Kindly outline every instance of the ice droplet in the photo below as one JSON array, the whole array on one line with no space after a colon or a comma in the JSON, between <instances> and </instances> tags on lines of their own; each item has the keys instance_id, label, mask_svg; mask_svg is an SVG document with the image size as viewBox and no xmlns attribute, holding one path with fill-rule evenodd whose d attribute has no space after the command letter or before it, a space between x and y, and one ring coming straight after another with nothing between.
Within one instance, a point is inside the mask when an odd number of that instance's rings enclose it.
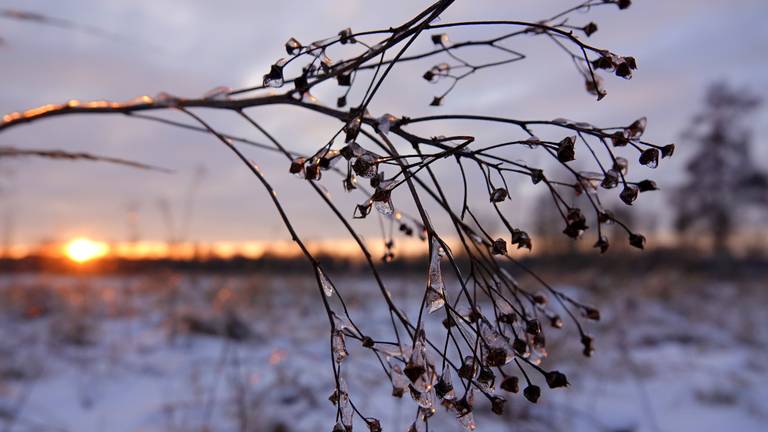
<instances>
[{"instance_id":1,"label":"ice droplet","mask_svg":"<svg viewBox=\"0 0 768 432\"><path fill-rule=\"evenodd\" d=\"M339 402L341 413L341 421L347 430L350 431L352 430L353 420L353 409L350 402L349 397L349 391L348 386L345 380L340 377L339 380L340 397Z\"/></svg>"},{"instance_id":2,"label":"ice droplet","mask_svg":"<svg viewBox=\"0 0 768 432\"><path fill-rule=\"evenodd\" d=\"M390 199L386 201L378 201L374 202L374 205L377 211L383 215L388 216L393 214L394 210Z\"/></svg>"},{"instance_id":3,"label":"ice droplet","mask_svg":"<svg viewBox=\"0 0 768 432\"><path fill-rule=\"evenodd\" d=\"M343 332L340 330L334 330L333 333L332 349L336 363L341 363L348 357L348 353L346 349L345 341Z\"/></svg>"},{"instance_id":4,"label":"ice droplet","mask_svg":"<svg viewBox=\"0 0 768 432\"><path fill-rule=\"evenodd\" d=\"M429 313L432 313L443 307L445 303L444 290L444 286L440 263L443 252L440 242L433 238L432 245L432 252L430 261L426 299Z\"/></svg>"},{"instance_id":5,"label":"ice droplet","mask_svg":"<svg viewBox=\"0 0 768 432\"><path fill-rule=\"evenodd\" d=\"M321 285L324 292L327 297L331 297L333 295L334 289L331 283L326 276L322 270L318 269L318 272Z\"/></svg>"},{"instance_id":6,"label":"ice droplet","mask_svg":"<svg viewBox=\"0 0 768 432\"><path fill-rule=\"evenodd\" d=\"M466 431L473 431L476 429L476 425L473 414L471 411L463 415L457 417L457 419Z\"/></svg>"},{"instance_id":7,"label":"ice droplet","mask_svg":"<svg viewBox=\"0 0 768 432\"><path fill-rule=\"evenodd\" d=\"M388 134L392 125L398 121L397 117L391 114L385 114L378 119L378 130L384 134Z\"/></svg>"}]
</instances>

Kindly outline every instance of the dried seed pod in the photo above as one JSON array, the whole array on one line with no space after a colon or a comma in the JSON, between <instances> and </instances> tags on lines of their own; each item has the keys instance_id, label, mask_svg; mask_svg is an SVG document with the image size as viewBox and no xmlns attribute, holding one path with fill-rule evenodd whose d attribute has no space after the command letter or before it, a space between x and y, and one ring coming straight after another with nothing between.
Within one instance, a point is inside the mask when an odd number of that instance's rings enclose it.
<instances>
[{"instance_id":1,"label":"dried seed pod","mask_svg":"<svg viewBox=\"0 0 768 432\"><path fill-rule=\"evenodd\" d=\"M495 255L506 255L507 253L507 247L506 242L504 239L498 238L493 243L491 249L492 254Z\"/></svg>"},{"instance_id":2,"label":"dried seed pod","mask_svg":"<svg viewBox=\"0 0 768 432\"><path fill-rule=\"evenodd\" d=\"M575 137L571 136L565 138L558 144L557 155L558 160L563 163L575 160Z\"/></svg>"},{"instance_id":3,"label":"dried seed pod","mask_svg":"<svg viewBox=\"0 0 768 432\"><path fill-rule=\"evenodd\" d=\"M595 33L598 29L598 28L595 22L590 22L582 28L582 30L588 37Z\"/></svg>"},{"instance_id":4,"label":"dried seed pod","mask_svg":"<svg viewBox=\"0 0 768 432\"><path fill-rule=\"evenodd\" d=\"M645 244L646 240L644 236L640 234L631 233L630 235L629 233L629 241L630 245L639 249L644 249Z\"/></svg>"},{"instance_id":5,"label":"dried seed pod","mask_svg":"<svg viewBox=\"0 0 768 432\"><path fill-rule=\"evenodd\" d=\"M523 390L524 397L532 403L537 403L540 397L541 392L540 388L536 385L530 384Z\"/></svg>"},{"instance_id":6,"label":"dried seed pod","mask_svg":"<svg viewBox=\"0 0 768 432\"><path fill-rule=\"evenodd\" d=\"M650 168L656 168L658 165L659 155L659 151L655 148L648 148L642 152L639 158L639 162L643 165L647 166Z\"/></svg>"},{"instance_id":7,"label":"dried seed pod","mask_svg":"<svg viewBox=\"0 0 768 432\"><path fill-rule=\"evenodd\" d=\"M492 191L492 192L490 196L490 201L494 203L502 202L503 201L508 197L508 193L506 189L502 188L497 188Z\"/></svg>"},{"instance_id":8,"label":"dried seed pod","mask_svg":"<svg viewBox=\"0 0 768 432\"><path fill-rule=\"evenodd\" d=\"M504 405L506 401L504 398L497 396L493 396L490 398L491 404L491 409L493 413L500 416L504 414L503 413Z\"/></svg>"},{"instance_id":9,"label":"dried seed pod","mask_svg":"<svg viewBox=\"0 0 768 432\"><path fill-rule=\"evenodd\" d=\"M558 371L551 371L545 373L545 377L549 388L553 389L557 388L566 387L570 384L569 383L566 376L562 373Z\"/></svg>"},{"instance_id":10,"label":"dried seed pod","mask_svg":"<svg viewBox=\"0 0 768 432\"><path fill-rule=\"evenodd\" d=\"M620 194L620 198L625 204L630 205L636 200L640 189L636 186L631 184L627 184L624 188Z\"/></svg>"},{"instance_id":11,"label":"dried seed pod","mask_svg":"<svg viewBox=\"0 0 768 432\"><path fill-rule=\"evenodd\" d=\"M519 393L519 378L515 376L508 376L501 382L500 388L508 392L513 393Z\"/></svg>"}]
</instances>

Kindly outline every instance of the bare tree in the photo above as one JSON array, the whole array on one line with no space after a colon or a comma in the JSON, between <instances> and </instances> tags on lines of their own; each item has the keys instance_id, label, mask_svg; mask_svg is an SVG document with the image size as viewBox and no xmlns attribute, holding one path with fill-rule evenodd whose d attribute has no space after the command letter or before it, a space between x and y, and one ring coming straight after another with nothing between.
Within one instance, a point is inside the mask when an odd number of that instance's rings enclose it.
<instances>
[{"instance_id":1,"label":"bare tree","mask_svg":"<svg viewBox=\"0 0 768 432\"><path fill-rule=\"evenodd\" d=\"M350 340L366 348L392 383L395 398L408 393L415 400L417 413L411 430L422 430L437 409L439 398L467 430L475 429L473 409L476 393L488 400L494 413L502 414L506 396L501 392L516 393L522 384L524 397L534 403L539 399L541 379L552 389L569 385L565 374L541 366L546 354L543 320L556 329L565 325L558 313L564 313L577 329L586 357L593 353L594 345L580 318L599 320L599 311L556 290L507 253L509 247L531 248L532 238L505 216L503 205L510 197L508 182L517 177L548 191L567 236L578 238L588 229L583 211L562 197L565 192L574 190L587 197L587 208L597 220L597 247L604 251L609 246L602 225L615 222L625 230L632 245L641 249L646 241L601 206L601 192L619 187L621 200L631 205L642 191L656 189L651 180L631 180L627 174L631 159L654 168L661 157L673 154L674 145L659 146L641 139L647 122L642 118L625 127L602 127L567 119L529 120L463 113L412 117L369 113L368 108L395 67L405 62L434 61L422 76L427 81L447 84L430 105L442 105L464 78L526 59L526 55L509 47L519 38L542 38L556 44L582 75L587 90L599 100L606 96L600 72L629 79L637 67L635 59L592 46L583 40L598 29L595 23L572 25L572 14L604 6L629 8L630 0L586 0L554 16L535 22L508 20L445 22L435 21L454 1L437 0L415 17L396 27L364 31L341 30L337 35L305 45L292 37L285 45L287 57L274 62L260 85L239 89L219 87L198 98L183 98L164 93L123 102L74 100L5 115L0 131L46 118L72 114L120 114L210 134L246 166L264 188L291 237L310 264L329 323L329 341L335 387L331 399L337 409L335 431L351 430L356 416L373 431L381 431L379 421L358 409L343 377ZM307 188L319 197L357 245L392 320L390 337L371 338L365 318L358 320L345 304L344 291L306 246L267 176L239 149L242 144L285 155L289 172L306 180ZM408 316L391 295L368 248L347 217L365 218L373 215L394 220L403 235L422 235L428 246L427 280L417 316ZM301 155L285 146L249 109L269 105L286 105L338 120L341 124L313 154ZM473 133L450 136L421 136L411 126L438 125L450 121L480 128L491 123L508 128L509 140L478 144ZM264 136L266 144L231 135L212 127L197 108L221 109L233 113ZM510 238L496 238L475 215L484 214L469 204L470 186L479 183L487 192L487 204ZM321 184L337 174L348 192L360 193L363 201L353 209L340 209ZM560 167L550 172L509 155L516 149L544 154ZM447 32L457 29L493 29L498 33L485 39L452 41ZM325 105L312 94L317 87L339 85L336 107ZM466 60L465 53L479 48L496 52L499 57L481 65ZM529 274L540 287L524 287L512 276L511 268ZM430 37L435 47L423 52L408 52L418 37ZM176 111L192 120L187 122L152 116L155 110ZM443 328L427 331L424 323L431 314L442 314ZM447 219L453 232L438 232L432 220L438 217ZM411 216L395 207L398 200L412 205L418 214ZM352 87L366 90L347 111ZM579 171L569 164L578 156L592 171ZM448 177L462 179L458 190L446 187ZM537 138L537 131L561 136L556 141ZM458 250L453 252L446 239L455 238ZM438 163L452 168L449 172L434 170ZM446 265L451 278L442 278ZM459 254L468 264L459 264Z\"/></svg>"},{"instance_id":2,"label":"bare tree","mask_svg":"<svg viewBox=\"0 0 768 432\"><path fill-rule=\"evenodd\" d=\"M716 83L709 88L706 97L704 110L694 118L686 136L699 146L686 168L689 178L674 197L677 206L676 227L682 233L698 230L707 233L711 238L713 250L719 253L728 253L728 240L735 228L735 216L739 210L749 205L768 205L768 176L759 170L753 160L750 147L751 131L745 123L749 116L760 104L759 98L744 91L732 88L724 83Z\"/></svg>"}]
</instances>

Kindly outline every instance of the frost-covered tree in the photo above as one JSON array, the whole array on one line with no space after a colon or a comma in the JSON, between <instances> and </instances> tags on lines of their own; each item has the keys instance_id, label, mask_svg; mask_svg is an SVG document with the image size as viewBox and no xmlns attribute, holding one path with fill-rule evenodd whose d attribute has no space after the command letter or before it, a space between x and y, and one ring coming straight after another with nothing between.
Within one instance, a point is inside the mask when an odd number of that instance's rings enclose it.
<instances>
[{"instance_id":1,"label":"frost-covered tree","mask_svg":"<svg viewBox=\"0 0 768 432\"><path fill-rule=\"evenodd\" d=\"M744 91L730 87L724 83L715 83L708 90L703 111L695 116L686 134L690 142L697 145L696 152L687 165L688 179L675 196L675 203L677 207L676 228L681 232L701 232L710 237L714 251L720 253L728 252L728 240L736 228L737 214L747 206L768 206L768 176L756 166L750 148L752 136L748 123L749 117L761 103L759 98Z\"/></svg>"}]
</instances>

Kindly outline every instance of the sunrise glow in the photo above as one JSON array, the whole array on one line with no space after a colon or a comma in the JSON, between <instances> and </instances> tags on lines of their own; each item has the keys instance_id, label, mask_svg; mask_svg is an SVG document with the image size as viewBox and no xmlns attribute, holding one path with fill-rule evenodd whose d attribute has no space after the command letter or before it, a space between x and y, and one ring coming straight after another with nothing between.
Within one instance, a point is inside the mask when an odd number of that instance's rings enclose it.
<instances>
[{"instance_id":1,"label":"sunrise glow","mask_svg":"<svg viewBox=\"0 0 768 432\"><path fill-rule=\"evenodd\" d=\"M64 251L67 257L71 260L78 263L83 263L100 258L106 255L109 249L107 244L102 242L93 241L86 238L77 238L66 244Z\"/></svg>"}]
</instances>

